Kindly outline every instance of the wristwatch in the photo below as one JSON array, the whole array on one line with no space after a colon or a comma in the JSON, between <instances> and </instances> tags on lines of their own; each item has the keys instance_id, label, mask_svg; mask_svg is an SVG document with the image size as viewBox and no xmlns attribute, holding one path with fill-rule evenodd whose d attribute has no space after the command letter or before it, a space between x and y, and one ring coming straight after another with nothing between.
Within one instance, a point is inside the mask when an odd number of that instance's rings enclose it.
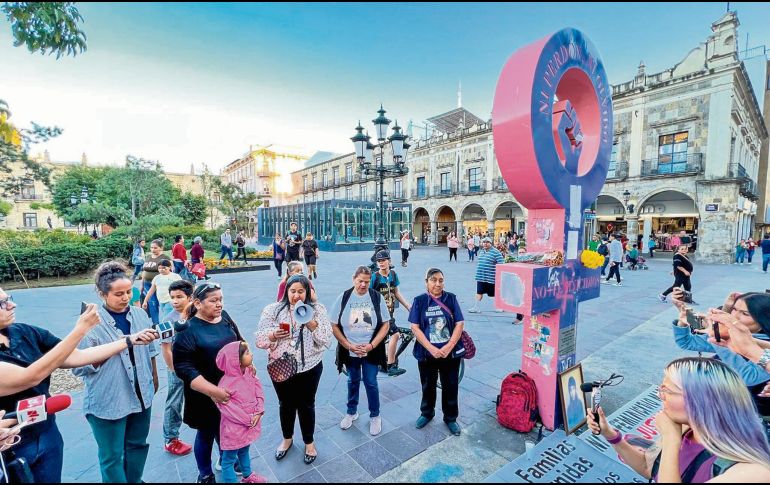
<instances>
[{"instance_id":1,"label":"wristwatch","mask_svg":"<svg viewBox=\"0 0 770 485\"><path fill-rule=\"evenodd\" d=\"M767 368L770 363L770 350L764 350L764 351L758 362L758 365L763 368Z\"/></svg>"}]
</instances>

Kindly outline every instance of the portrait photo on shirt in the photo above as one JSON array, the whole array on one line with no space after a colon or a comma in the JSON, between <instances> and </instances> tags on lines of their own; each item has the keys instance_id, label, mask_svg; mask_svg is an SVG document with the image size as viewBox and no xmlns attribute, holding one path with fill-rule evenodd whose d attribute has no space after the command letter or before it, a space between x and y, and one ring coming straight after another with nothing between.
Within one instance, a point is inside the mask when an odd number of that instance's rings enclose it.
<instances>
[{"instance_id":1,"label":"portrait photo on shirt","mask_svg":"<svg viewBox=\"0 0 770 485\"><path fill-rule=\"evenodd\" d=\"M581 390L581 387L584 382L583 377L582 365L579 364L559 374L559 390L564 428L567 435L574 433L587 423L587 405L585 395Z\"/></svg>"},{"instance_id":2,"label":"portrait photo on shirt","mask_svg":"<svg viewBox=\"0 0 770 485\"><path fill-rule=\"evenodd\" d=\"M446 315L445 315L440 306L433 306L428 308L426 315L428 319L429 327L429 340L431 344L443 344L448 342L451 336Z\"/></svg>"}]
</instances>

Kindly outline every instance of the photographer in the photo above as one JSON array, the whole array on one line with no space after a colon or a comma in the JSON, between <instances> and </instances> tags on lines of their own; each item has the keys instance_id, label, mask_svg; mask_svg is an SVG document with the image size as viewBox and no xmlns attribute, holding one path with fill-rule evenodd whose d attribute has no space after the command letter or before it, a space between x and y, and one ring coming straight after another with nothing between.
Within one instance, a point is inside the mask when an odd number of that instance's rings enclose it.
<instances>
[{"instance_id":1,"label":"photographer","mask_svg":"<svg viewBox=\"0 0 770 485\"><path fill-rule=\"evenodd\" d=\"M684 295L682 289L675 289L673 298L673 302L680 312L679 320L674 322L674 334L677 345L684 350L713 353L723 362L740 376L751 393L761 416L770 416L770 399L758 396L770 380L770 374L763 368L728 348L713 344L709 342L709 333L714 333L710 323L705 315L695 315L690 312L688 317L688 309L682 300ZM762 332L762 327L759 321L769 318L767 313L763 313L762 301L767 299L767 295L755 293L740 294L734 292L728 296L722 309L749 329L756 339L768 340ZM691 328L694 322L698 328ZM705 323L697 325L700 321Z\"/></svg>"},{"instance_id":2,"label":"photographer","mask_svg":"<svg viewBox=\"0 0 770 485\"><path fill-rule=\"evenodd\" d=\"M589 412L587 418L590 431L604 437L627 465L644 477L658 483L770 483L770 447L748 390L737 375L724 364L713 359L686 358L674 361L666 368L663 382L658 391L664 409L656 416L656 426L661 437L655 445L645 450L633 445L618 431L611 427L603 410L599 408L599 424Z\"/></svg>"}]
</instances>

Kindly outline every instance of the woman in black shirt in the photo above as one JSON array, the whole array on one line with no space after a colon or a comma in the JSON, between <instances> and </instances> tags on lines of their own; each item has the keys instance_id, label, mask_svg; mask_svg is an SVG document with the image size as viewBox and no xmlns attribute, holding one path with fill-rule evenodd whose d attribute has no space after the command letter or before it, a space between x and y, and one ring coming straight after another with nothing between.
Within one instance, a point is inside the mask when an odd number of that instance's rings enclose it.
<instances>
[{"instance_id":1,"label":"woman in black shirt","mask_svg":"<svg viewBox=\"0 0 770 485\"><path fill-rule=\"evenodd\" d=\"M194 447L194 452L199 472L198 483L213 483L214 477L211 457L214 441L219 442L220 413L215 403L227 403L231 397L228 392L216 386L224 375L216 364L216 356L223 347L232 342L243 340L237 326L223 309L223 298L220 285L213 283L205 283L195 289L192 302L187 311L187 327L175 336L173 347L173 355L174 367L179 378L183 380L185 388L184 422L197 431Z\"/></svg>"},{"instance_id":2,"label":"woman in black shirt","mask_svg":"<svg viewBox=\"0 0 770 485\"><path fill-rule=\"evenodd\" d=\"M694 268L692 262L687 258L688 249L688 245L681 245L673 259L673 264L675 281L673 285L658 297L662 300L661 301L666 302L667 296L674 291L675 288L683 287L688 292L692 292L691 277Z\"/></svg>"}]
</instances>

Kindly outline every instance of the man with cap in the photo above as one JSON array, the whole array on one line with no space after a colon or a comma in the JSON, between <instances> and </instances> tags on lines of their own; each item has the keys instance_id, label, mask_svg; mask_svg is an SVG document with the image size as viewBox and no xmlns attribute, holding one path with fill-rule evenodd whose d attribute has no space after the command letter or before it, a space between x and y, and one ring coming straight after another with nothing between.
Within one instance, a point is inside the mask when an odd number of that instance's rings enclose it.
<instances>
[{"instance_id":1,"label":"man with cap","mask_svg":"<svg viewBox=\"0 0 770 485\"><path fill-rule=\"evenodd\" d=\"M486 237L481 240L482 247L479 252L478 257L478 263L476 273L477 288L476 295L476 302L473 308L468 311L472 313L480 313L479 304L485 294L492 298L495 296L495 286L496 264L504 264L504 258L501 252L492 246L492 238Z\"/></svg>"},{"instance_id":2,"label":"man with cap","mask_svg":"<svg viewBox=\"0 0 770 485\"><path fill-rule=\"evenodd\" d=\"M387 307L390 317L390 332L389 330L390 340L387 349L387 368L380 371L387 372L389 376L393 377L398 376L406 372L404 369L399 368L396 362L396 353L400 336L394 315L399 303L404 306L407 311L411 311L411 306L401 294L398 288L400 284L398 277L395 271L391 269L391 260L389 251L385 250L379 250L375 256L377 264L379 270L373 274L371 279L370 288L380 293Z\"/></svg>"}]
</instances>

